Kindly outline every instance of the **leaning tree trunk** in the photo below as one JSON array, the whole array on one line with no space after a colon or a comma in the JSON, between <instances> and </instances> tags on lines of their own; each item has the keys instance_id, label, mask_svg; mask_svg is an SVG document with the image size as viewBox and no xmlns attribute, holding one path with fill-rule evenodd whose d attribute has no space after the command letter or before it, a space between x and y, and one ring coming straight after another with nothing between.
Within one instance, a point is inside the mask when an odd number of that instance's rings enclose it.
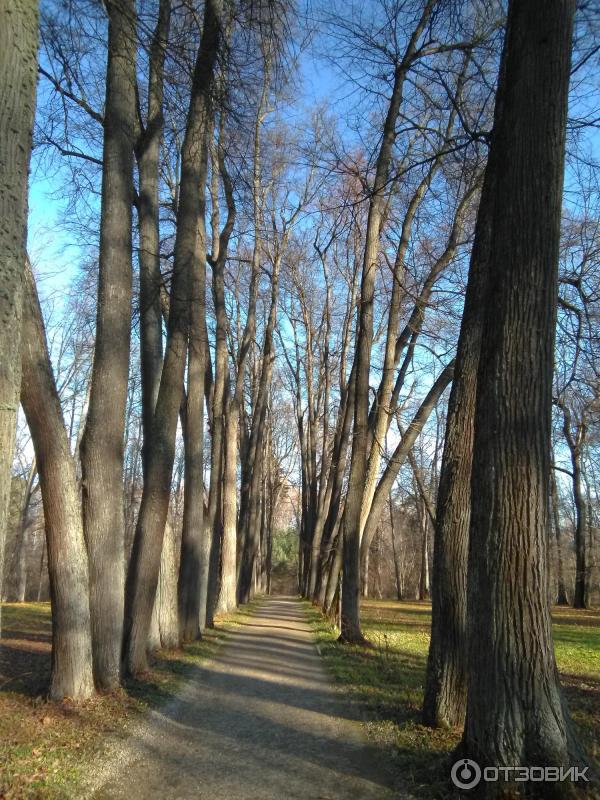
<instances>
[{"instance_id":1,"label":"leaning tree trunk","mask_svg":"<svg viewBox=\"0 0 600 800\"><path fill-rule=\"evenodd\" d=\"M123 624L124 585L124 535L123 480L125 421L128 388L131 318L132 270L132 206L135 94L135 0L120 0L107 3L109 22L104 136L96 336L88 413L81 445L81 455L84 523L90 568L90 600L95 682L101 690L113 690L119 686Z\"/></svg>"},{"instance_id":2,"label":"leaning tree trunk","mask_svg":"<svg viewBox=\"0 0 600 800\"><path fill-rule=\"evenodd\" d=\"M5 530L7 525L11 483L11 473L20 382L20 345L27 220L28 173L35 108L36 75L38 34L38 4L36 0L3 0L0 4L0 284L1 288L0 297L0 598L2 593Z\"/></svg>"},{"instance_id":3,"label":"leaning tree trunk","mask_svg":"<svg viewBox=\"0 0 600 800\"><path fill-rule=\"evenodd\" d=\"M466 662L467 636L467 570L470 512L470 489L477 373L481 343L481 333L483 318L481 298L485 293L492 215L492 169L490 164L486 171L477 218L475 240L472 252L454 375L449 401L443 454L437 498L432 577L432 624L423 707L423 722L431 726L462 725L465 716L467 687Z\"/></svg>"},{"instance_id":4,"label":"leaning tree trunk","mask_svg":"<svg viewBox=\"0 0 600 800\"><path fill-rule=\"evenodd\" d=\"M197 234L201 205L199 177L202 156L201 143L205 134L208 116L208 106L221 39L220 0L208 0L205 6L205 20L192 83L192 93L183 147L174 260L174 271L168 320L166 349L153 424L152 446L148 456L147 472L126 583L124 654L127 670L133 674L147 669L147 642L159 574L161 553L171 491L171 478L175 453L175 439L184 379L188 329L188 280L197 258Z\"/></svg>"},{"instance_id":5,"label":"leaning tree trunk","mask_svg":"<svg viewBox=\"0 0 600 800\"><path fill-rule=\"evenodd\" d=\"M565 134L575 0L511 0L509 7L489 161L499 166L495 178L489 268L477 385L471 497L472 510L468 570L468 696L462 754L483 766L542 765L564 766L578 763L578 750L562 695L555 661L548 601L547 544L551 440L551 406ZM536 784L520 787L551 797L569 792L564 784ZM498 783L483 784L483 794L497 796L507 788Z\"/></svg>"},{"instance_id":6,"label":"leaning tree trunk","mask_svg":"<svg viewBox=\"0 0 600 800\"><path fill-rule=\"evenodd\" d=\"M402 103L405 79L417 51L417 45L436 1L429 0L423 6L420 18L410 38L405 54L395 70L393 88L386 116L369 207L362 269L355 358L356 378L354 408L354 426L346 505L342 524L343 544L343 576L340 641L359 644L365 642L360 625L360 569L361 527L360 521L362 500L367 477L369 390L376 271L393 148L396 136L396 124Z\"/></svg>"},{"instance_id":7,"label":"leaning tree trunk","mask_svg":"<svg viewBox=\"0 0 600 800\"><path fill-rule=\"evenodd\" d=\"M50 696L54 699L89 697L93 693L92 650L88 588L88 561L83 532L81 506L74 462L70 452L67 434L49 357L40 307L31 270L27 266L23 315L21 400L34 445L43 502L52 610L52 666Z\"/></svg>"}]
</instances>

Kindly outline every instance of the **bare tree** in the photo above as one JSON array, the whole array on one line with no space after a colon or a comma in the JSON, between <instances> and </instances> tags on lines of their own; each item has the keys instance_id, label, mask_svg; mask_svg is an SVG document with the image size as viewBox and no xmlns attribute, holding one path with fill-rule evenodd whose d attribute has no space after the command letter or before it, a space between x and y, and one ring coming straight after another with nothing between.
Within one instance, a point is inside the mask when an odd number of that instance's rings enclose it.
<instances>
[{"instance_id":1,"label":"bare tree","mask_svg":"<svg viewBox=\"0 0 600 800\"><path fill-rule=\"evenodd\" d=\"M2 590L5 533L10 495L12 463L20 381L20 338L26 239L28 174L35 106L38 29L37 3L32 0L18 0L14 3L4 0L0 6L0 218L0 281L3 287L0 299L0 597Z\"/></svg>"},{"instance_id":2,"label":"bare tree","mask_svg":"<svg viewBox=\"0 0 600 800\"><path fill-rule=\"evenodd\" d=\"M566 117L575 2L564 0L550 4L515 0L509 6L488 168L493 174L493 210L481 352L478 373L471 494L471 518L468 578L469 682L462 752L479 763L503 765L543 763L562 765L577 763L580 756L558 681L547 601L546 563L549 498L553 349L556 306ZM498 794L504 787L488 788L489 794Z\"/></svg>"}]
</instances>

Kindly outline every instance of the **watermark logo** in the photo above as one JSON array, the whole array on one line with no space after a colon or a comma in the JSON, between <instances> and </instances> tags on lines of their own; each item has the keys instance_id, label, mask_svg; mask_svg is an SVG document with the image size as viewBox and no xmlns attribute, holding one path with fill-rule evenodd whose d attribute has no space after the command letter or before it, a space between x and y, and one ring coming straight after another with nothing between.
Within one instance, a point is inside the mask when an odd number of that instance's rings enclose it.
<instances>
[{"instance_id":1,"label":"watermark logo","mask_svg":"<svg viewBox=\"0 0 600 800\"><path fill-rule=\"evenodd\" d=\"M478 763L470 759L461 759L455 762L451 770L451 779L455 786L460 789L467 790L475 788L481 781L490 782L504 781L509 782L577 782L581 781L589 782L587 775L588 767L576 767L532 766L528 767L518 766L487 767L481 768Z\"/></svg>"},{"instance_id":2,"label":"watermark logo","mask_svg":"<svg viewBox=\"0 0 600 800\"><path fill-rule=\"evenodd\" d=\"M480 766L475 761L468 759L461 759L454 764L451 771L451 778L454 785L461 789L471 789L478 785L481 779L482 773Z\"/></svg>"}]
</instances>

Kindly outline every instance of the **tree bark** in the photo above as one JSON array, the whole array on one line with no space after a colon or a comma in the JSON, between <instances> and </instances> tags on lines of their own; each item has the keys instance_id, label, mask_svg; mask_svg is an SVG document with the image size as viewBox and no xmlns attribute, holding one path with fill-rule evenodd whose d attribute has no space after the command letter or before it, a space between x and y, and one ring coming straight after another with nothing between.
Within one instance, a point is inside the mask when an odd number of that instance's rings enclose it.
<instances>
[{"instance_id":1,"label":"tree bark","mask_svg":"<svg viewBox=\"0 0 600 800\"><path fill-rule=\"evenodd\" d=\"M50 362L41 312L32 273L27 265L23 312L21 400L34 445L43 502L52 610L52 663L50 696L57 701L66 697L83 699L93 695L92 650L88 588L88 560L84 538L81 508L74 461L71 455L60 403Z\"/></svg>"},{"instance_id":2,"label":"tree bark","mask_svg":"<svg viewBox=\"0 0 600 800\"><path fill-rule=\"evenodd\" d=\"M152 425L159 389L163 355L162 331L160 249L159 204L159 170L160 148L163 131L164 62L170 24L171 0L160 0L157 23L151 45L149 59L148 104L146 127L139 137L136 149L139 173L139 197L138 208L140 247L139 252L140 296L140 344L143 436L143 467L146 474L151 438Z\"/></svg>"},{"instance_id":3,"label":"tree bark","mask_svg":"<svg viewBox=\"0 0 600 800\"><path fill-rule=\"evenodd\" d=\"M95 679L98 689L109 691L119 687L124 605L124 531L123 482L125 419L128 387L131 321L132 277L132 206L135 93L136 16L134 0L107 2L109 24L104 133L96 335L89 405L81 447L83 513L90 568L90 602Z\"/></svg>"},{"instance_id":4,"label":"tree bark","mask_svg":"<svg viewBox=\"0 0 600 800\"><path fill-rule=\"evenodd\" d=\"M229 240L235 223L235 207L232 183L226 170L219 140L219 153L214 152L218 148L213 146L212 173L212 223L213 233L212 272L212 285L216 319L215 362L211 441L211 468L209 492L208 525L211 543L209 575L206 610L206 625L213 628L214 617L219 589L222 540L224 527L223 512L223 489L225 449L226 408L228 397L226 389L228 366L227 335L229 328L225 300L225 265L227 257ZM219 174L221 174L227 203L227 218L222 232L218 236L218 194Z\"/></svg>"},{"instance_id":5,"label":"tree bark","mask_svg":"<svg viewBox=\"0 0 600 800\"><path fill-rule=\"evenodd\" d=\"M580 756L562 695L555 661L547 596L547 544L551 439L551 404L565 136L574 4L573 0L513 0L509 3L507 27L500 69L499 94L490 149L490 163L499 165L495 178L489 268L477 386L471 490L471 515L468 572L468 689L466 719L461 753L483 766L542 765L566 766L579 763ZM571 791L565 784L535 784L517 787L555 797ZM482 792L494 796L506 792L506 785L486 783Z\"/></svg>"},{"instance_id":6,"label":"tree bark","mask_svg":"<svg viewBox=\"0 0 600 800\"><path fill-rule=\"evenodd\" d=\"M23 293L23 277L26 253L28 174L35 109L38 33L38 3L33 0L3 0L0 4L0 287L0 424L0 598L2 593L5 536L10 498L12 464L21 373L20 346Z\"/></svg>"},{"instance_id":7,"label":"tree bark","mask_svg":"<svg viewBox=\"0 0 600 800\"><path fill-rule=\"evenodd\" d=\"M478 212L454 374L448 407L443 456L437 498L432 577L432 624L423 707L423 722L431 726L455 726L463 724L466 707L467 681L466 666L467 652L467 569L471 498L470 494L477 374L481 345L483 306L481 299L485 294L491 240L493 168L489 162L486 172Z\"/></svg>"}]
</instances>

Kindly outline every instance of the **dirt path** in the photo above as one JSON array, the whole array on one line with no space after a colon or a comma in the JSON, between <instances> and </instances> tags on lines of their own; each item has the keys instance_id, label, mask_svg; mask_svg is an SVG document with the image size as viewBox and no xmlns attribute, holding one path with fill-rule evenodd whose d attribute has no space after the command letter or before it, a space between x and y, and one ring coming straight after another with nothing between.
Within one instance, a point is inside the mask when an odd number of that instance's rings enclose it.
<instances>
[{"instance_id":1,"label":"dirt path","mask_svg":"<svg viewBox=\"0 0 600 800\"><path fill-rule=\"evenodd\" d=\"M387 800L393 797L381 753L367 743L355 718L355 712L326 676L300 603L290 598L270 598L244 624L234 629L218 658L197 670L197 675L170 705L152 713L126 746L112 775L93 796L98 800L147 800L151 798L186 800Z\"/></svg>"}]
</instances>

